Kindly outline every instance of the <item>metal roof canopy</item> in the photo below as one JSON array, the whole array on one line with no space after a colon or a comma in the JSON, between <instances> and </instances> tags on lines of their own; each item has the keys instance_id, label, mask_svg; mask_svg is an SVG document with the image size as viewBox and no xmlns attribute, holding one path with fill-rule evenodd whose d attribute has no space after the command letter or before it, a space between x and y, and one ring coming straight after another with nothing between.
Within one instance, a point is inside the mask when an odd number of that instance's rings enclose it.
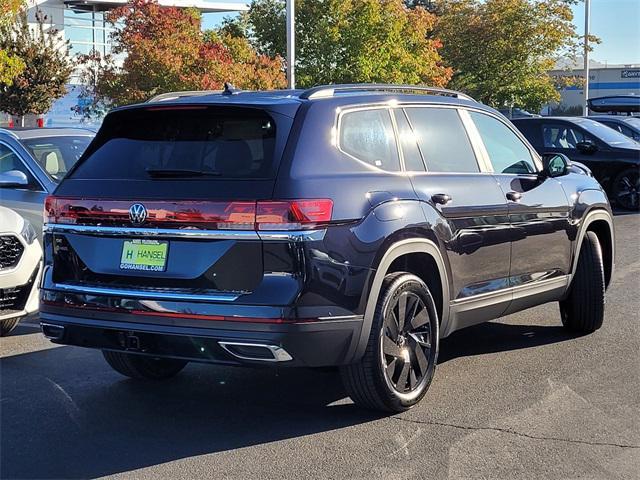
<instances>
[{"instance_id":1,"label":"metal roof canopy","mask_svg":"<svg viewBox=\"0 0 640 480\"><path fill-rule=\"evenodd\" d=\"M204 13L215 13L240 11L244 11L248 10L248 5L236 3L200 0L158 0L159 5L168 7L191 8L196 8ZM126 4L127 0L64 0L65 5L77 10L84 10L91 11L96 10L101 11L108 10L119 7Z\"/></svg>"}]
</instances>

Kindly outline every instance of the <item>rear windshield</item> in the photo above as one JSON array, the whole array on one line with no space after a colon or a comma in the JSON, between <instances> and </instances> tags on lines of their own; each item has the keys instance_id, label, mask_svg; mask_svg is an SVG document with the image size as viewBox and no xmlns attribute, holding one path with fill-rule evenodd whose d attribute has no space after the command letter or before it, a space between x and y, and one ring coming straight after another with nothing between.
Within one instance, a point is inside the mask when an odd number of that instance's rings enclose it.
<instances>
[{"instance_id":1,"label":"rear windshield","mask_svg":"<svg viewBox=\"0 0 640 480\"><path fill-rule=\"evenodd\" d=\"M163 106L113 112L107 117L93 144L71 174L69 178L84 179L133 179L137 180L197 177L255 179L272 177L276 127L272 118L260 109L212 106L187 106L173 107Z\"/></svg>"}]
</instances>

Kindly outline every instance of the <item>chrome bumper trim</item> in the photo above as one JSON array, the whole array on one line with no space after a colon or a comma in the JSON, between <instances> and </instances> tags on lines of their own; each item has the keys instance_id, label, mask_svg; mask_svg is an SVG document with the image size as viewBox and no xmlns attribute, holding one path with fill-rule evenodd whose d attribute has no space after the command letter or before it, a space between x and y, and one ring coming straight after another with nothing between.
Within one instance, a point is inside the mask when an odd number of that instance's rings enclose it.
<instances>
[{"instance_id":1,"label":"chrome bumper trim","mask_svg":"<svg viewBox=\"0 0 640 480\"><path fill-rule=\"evenodd\" d=\"M315 241L322 240L327 229L286 231L223 230L177 229L167 229L99 226L66 224L44 224L43 233L73 233L87 235L129 237L168 238L202 239L219 240L252 240L275 241Z\"/></svg>"},{"instance_id":2,"label":"chrome bumper trim","mask_svg":"<svg viewBox=\"0 0 640 480\"><path fill-rule=\"evenodd\" d=\"M179 293L173 292L127 289L98 287L93 287L82 285L74 285L55 283L51 288L47 288L47 290L68 292L80 294L101 295L109 296L128 297L139 299L149 299L175 301L200 301L223 302L230 302L236 300L241 294L235 293L195 294Z\"/></svg>"}]
</instances>

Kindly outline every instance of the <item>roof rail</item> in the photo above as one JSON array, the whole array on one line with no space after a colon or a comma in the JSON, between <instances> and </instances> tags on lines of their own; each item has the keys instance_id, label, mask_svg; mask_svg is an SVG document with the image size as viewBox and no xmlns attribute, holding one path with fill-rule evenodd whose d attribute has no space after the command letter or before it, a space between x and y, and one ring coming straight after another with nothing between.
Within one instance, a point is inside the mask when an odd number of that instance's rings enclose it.
<instances>
[{"instance_id":1,"label":"roof rail","mask_svg":"<svg viewBox=\"0 0 640 480\"><path fill-rule=\"evenodd\" d=\"M8 129L2 128L0 128L0 133L6 134L10 136L15 139L19 139L18 135L12 131Z\"/></svg>"},{"instance_id":2,"label":"roof rail","mask_svg":"<svg viewBox=\"0 0 640 480\"><path fill-rule=\"evenodd\" d=\"M176 100L183 97L201 96L206 95L215 94L219 94L223 92L220 90L204 90L202 91L183 91L162 93L151 98L145 103L154 103L159 102Z\"/></svg>"},{"instance_id":3,"label":"roof rail","mask_svg":"<svg viewBox=\"0 0 640 480\"><path fill-rule=\"evenodd\" d=\"M299 98L304 99L316 99L333 97L338 92L361 91L377 91L400 92L418 92L426 94L447 96L476 102L472 97L457 91L436 87L417 85L383 84L372 84L362 83L360 84L341 84L316 86L306 90L300 94Z\"/></svg>"}]
</instances>

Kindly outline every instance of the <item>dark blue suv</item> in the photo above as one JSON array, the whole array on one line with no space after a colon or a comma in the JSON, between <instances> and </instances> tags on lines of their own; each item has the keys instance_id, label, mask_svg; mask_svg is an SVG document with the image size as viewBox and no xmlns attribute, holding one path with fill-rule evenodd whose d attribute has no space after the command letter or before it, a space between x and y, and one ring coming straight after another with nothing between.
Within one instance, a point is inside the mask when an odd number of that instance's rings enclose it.
<instances>
[{"instance_id":1,"label":"dark blue suv","mask_svg":"<svg viewBox=\"0 0 640 480\"><path fill-rule=\"evenodd\" d=\"M612 217L606 194L588 171L574 166L561 153L541 157L502 115L462 94L435 88L386 85L331 85L300 91L195 93L117 109L108 114L94 141L45 204L45 262L41 298L41 321L44 334L57 343L101 349L108 363L117 371L133 378L170 378L191 361L221 364L314 367L339 366L348 395L359 405L390 411L406 410L424 397L435 371L440 339L459 329L547 302L559 301L562 321L567 328L590 333L602 325L605 289L612 275L614 252Z\"/></svg>"}]
</instances>

